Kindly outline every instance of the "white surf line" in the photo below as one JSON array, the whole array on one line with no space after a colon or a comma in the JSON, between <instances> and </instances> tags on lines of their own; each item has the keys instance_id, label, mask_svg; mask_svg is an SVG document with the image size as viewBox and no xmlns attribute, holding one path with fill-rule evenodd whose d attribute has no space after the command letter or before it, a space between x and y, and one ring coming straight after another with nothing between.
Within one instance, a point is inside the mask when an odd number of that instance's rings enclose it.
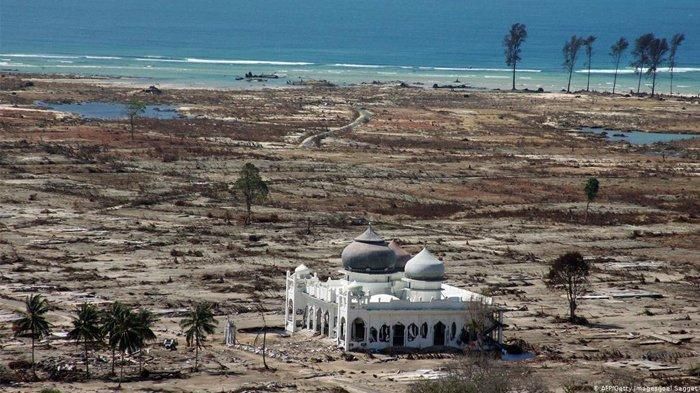
<instances>
[{"instance_id":1,"label":"white surf line","mask_svg":"<svg viewBox=\"0 0 700 393\"><path fill-rule=\"evenodd\" d=\"M316 145L316 141L319 141L327 137L337 133L340 133L352 130L360 125L369 121L371 113L363 109L358 109L359 116L352 122L344 126L332 129L312 135L304 139L299 145L299 147L306 148L310 148Z\"/></svg>"}]
</instances>

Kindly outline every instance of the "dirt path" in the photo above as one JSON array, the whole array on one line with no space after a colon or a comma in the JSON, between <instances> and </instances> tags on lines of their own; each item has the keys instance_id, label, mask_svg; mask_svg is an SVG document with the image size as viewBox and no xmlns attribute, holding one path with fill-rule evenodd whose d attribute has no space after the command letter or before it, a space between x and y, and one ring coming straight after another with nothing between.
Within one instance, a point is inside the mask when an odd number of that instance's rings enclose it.
<instances>
[{"instance_id":1,"label":"dirt path","mask_svg":"<svg viewBox=\"0 0 700 393\"><path fill-rule=\"evenodd\" d=\"M314 146L323 139L329 136L352 130L360 125L365 123L369 121L371 114L367 111L363 109L358 109L359 116L351 123L341 127L335 128L319 133L312 135L306 138L300 143L299 147L306 148L310 148Z\"/></svg>"}]
</instances>

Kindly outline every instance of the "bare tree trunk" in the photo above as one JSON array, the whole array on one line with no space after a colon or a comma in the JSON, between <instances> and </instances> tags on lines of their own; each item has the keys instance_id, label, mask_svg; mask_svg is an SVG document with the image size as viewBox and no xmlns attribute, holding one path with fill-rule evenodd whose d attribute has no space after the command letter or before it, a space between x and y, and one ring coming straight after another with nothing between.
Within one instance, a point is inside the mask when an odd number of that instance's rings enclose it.
<instances>
[{"instance_id":1,"label":"bare tree trunk","mask_svg":"<svg viewBox=\"0 0 700 393\"><path fill-rule=\"evenodd\" d=\"M672 95L673 93L673 81L674 71L673 67L670 67L670 93L668 94Z\"/></svg>"},{"instance_id":2,"label":"bare tree trunk","mask_svg":"<svg viewBox=\"0 0 700 393\"><path fill-rule=\"evenodd\" d=\"M642 67L639 67L638 71L639 75L638 80L637 94L641 93L640 92L641 85L641 81L643 69Z\"/></svg>"},{"instance_id":3,"label":"bare tree trunk","mask_svg":"<svg viewBox=\"0 0 700 393\"><path fill-rule=\"evenodd\" d=\"M573 299L569 302L570 314L570 320L571 322L575 322L576 320L575 312L577 305L576 307L576 303L575 299L571 298Z\"/></svg>"},{"instance_id":4,"label":"bare tree trunk","mask_svg":"<svg viewBox=\"0 0 700 393\"><path fill-rule=\"evenodd\" d=\"M266 362L266 332L267 328L265 323L263 330L263 339L262 352L263 362L265 369L269 369L269 368Z\"/></svg>"},{"instance_id":5,"label":"bare tree trunk","mask_svg":"<svg viewBox=\"0 0 700 393\"><path fill-rule=\"evenodd\" d=\"M652 76L652 86L651 97L654 97L655 91L655 86L656 74L656 70L654 70Z\"/></svg>"},{"instance_id":6,"label":"bare tree trunk","mask_svg":"<svg viewBox=\"0 0 700 393\"><path fill-rule=\"evenodd\" d=\"M615 94L616 84L617 77L619 68L619 64L620 60L618 57L616 64L616 67L614 77L614 81L613 85L612 94Z\"/></svg>"},{"instance_id":7,"label":"bare tree trunk","mask_svg":"<svg viewBox=\"0 0 700 393\"><path fill-rule=\"evenodd\" d=\"M569 75L567 87L567 93L570 93L570 89L571 81L572 77L573 67L569 69Z\"/></svg>"},{"instance_id":8,"label":"bare tree trunk","mask_svg":"<svg viewBox=\"0 0 700 393\"><path fill-rule=\"evenodd\" d=\"M246 225L250 225L252 222L251 203L250 199L248 198L246 198L246 216L245 223Z\"/></svg>"},{"instance_id":9,"label":"bare tree trunk","mask_svg":"<svg viewBox=\"0 0 700 393\"><path fill-rule=\"evenodd\" d=\"M31 346L31 355L32 371L34 375L36 375L35 366L35 340L34 329L32 329Z\"/></svg>"},{"instance_id":10,"label":"bare tree trunk","mask_svg":"<svg viewBox=\"0 0 700 393\"><path fill-rule=\"evenodd\" d=\"M114 375L115 373L115 358L116 360L115 348L112 348L112 357L111 370L111 374Z\"/></svg>"},{"instance_id":11,"label":"bare tree trunk","mask_svg":"<svg viewBox=\"0 0 700 393\"><path fill-rule=\"evenodd\" d=\"M121 356L120 373L119 382L118 386L120 389L122 384L123 378L124 358L124 352L121 352Z\"/></svg>"},{"instance_id":12,"label":"bare tree trunk","mask_svg":"<svg viewBox=\"0 0 700 393\"><path fill-rule=\"evenodd\" d=\"M587 223L589 207L590 203L590 200L588 200L586 206L584 219L584 223Z\"/></svg>"},{"instance_id":13,"label":"bare tree trunk","mask_svg":"<svg viewBox=\"0 0 700 393\"><path fill-rule=\"evenodd\" d=\"M589 54L588 61L588 69L587 82L587 86L586 90L587 92L590 91L590 84L591 66L591 57Z\"/></svg>"},{"instance_id":14,"label":"bare tree trunk","mask_svg":"<svg viewBox=\"0 0 700 393\"><path fill-rule=\"evenodd\" d=\"M512 82L512 90L516 90L515 80L516 70L516 62L514 62L513 65Z\"/></svg>"},{"instance_id":15,"label":"bare tree trunk","mask_svg":"<svg viewBox=\"0 0 700 393\"><path fill-rule=\"evenodd\" d=\"M85 341L84 353L86 366L86 373L88 380L90 377L89 367L88 350L88 343L89 342Z\"/></svg>"},{"instance_id":16,"label":"bare tree trunk","mask_svg":"<svg viewBox=\"0 0 700 393\"><path fill-rule=\"evenodd\" d=\"M567 296L569 303L569 307L570 315L569 320L574 323L575 319L576 301L575 294L573 278L568 276L567 282L568 280L567 287Z\"/></svg>"},{"instance_id":17,"label":"bare tree trunk","mask_svg":"<svg viewBox=\"0 0 700 393\"><path fill-rule=\"evenodd\" d=\"M199 340L196 340L195 349L195 360L194 371L197 371L198 369L198 356Z\"/></svg>"}]
</instances>

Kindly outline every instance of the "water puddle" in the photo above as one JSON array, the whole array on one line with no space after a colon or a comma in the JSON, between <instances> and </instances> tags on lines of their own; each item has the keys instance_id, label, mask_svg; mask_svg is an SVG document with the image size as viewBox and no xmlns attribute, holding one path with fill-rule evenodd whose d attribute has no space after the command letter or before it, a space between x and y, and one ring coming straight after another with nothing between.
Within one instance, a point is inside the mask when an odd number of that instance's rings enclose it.
<instances>
[{"instance_id":1,"label":"water puddle","mask_svg":"<svg viewBox=\"0 0 700 393\"><path fill-rule=\"evenodd\" d=\"M525 352L517 354L514 354L508 353L504 351L501 355L501 360L506 361L522 361L531 359L535 357L535 354L532 352Z\"/></svg>"},{"instance_id":2,"label":"water puddle","mask_svg":"<svg viewBox=\"0 0 700 393\"><path fill-rule=\"evenodd\" d=\"M668 133L645 132L637 131L621 131L595 127L585 127L581 129L582 132L591 133L602 136L607 140L614 142L625 141L634 145L645 145L660 142L666 143L681 140L686 140L700 137L697 135L690 134Z\"/></svg>"},{"instance_id":3,"label":"water puddle","mask_svg":"<svg viewBox=\"0 0 700 393\"><path fill-rule=\"evenodd\" d=\"M38 101L34 104L42 108L71 113L75 114L85 119L108 120L122 120L127 118L126 112L127 106L126 104L111 102L100 102L94 101L75 103L55 103ZM169 105L147 105L144 112L138 116L142 117L156 119L176 119L182 117L177 111L176 107Z\"/></svg>"}]
</instances>

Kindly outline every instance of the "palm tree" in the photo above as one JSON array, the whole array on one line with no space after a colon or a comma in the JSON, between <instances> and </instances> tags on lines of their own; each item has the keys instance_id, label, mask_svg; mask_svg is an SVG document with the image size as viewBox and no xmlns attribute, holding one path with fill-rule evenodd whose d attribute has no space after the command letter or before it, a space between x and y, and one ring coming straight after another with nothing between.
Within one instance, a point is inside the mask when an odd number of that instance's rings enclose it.
<instances>
[{"instance_id":1,"label":"palm tree","mask_svg":"<svg viewBox=\"0 0 700 393\"><path fill-rule=\"evenodd\" d=\"M207 335L214 333L217 322L214 318L210 303L204 302L198 304L188 311L185 317L180 323L181 328L185 331L187 345L190 346L194 345L195 349L195 360L194 371L198 370L198 350L202 347Z\"/></svg>"},{"instance_id":2,"label":"palm tree","mask_svg":"<svg viewBox=\"0 0 700 393\"><path fill-rule=\"evenodd\" d=\"M504 37L503 43L505 51L505 58L507 66L511 66L513 71L512 76L512 90L516 90L515 83L516 63L521 60L520 55L521 51L520 47L527 37L526 25L520 23L516 23L511 26L510 32Z\"/></svg>"},{"instance_id":3,"label":"palm tree","mask_svg":"<svg viewBox=\"0 0 700 393\"><path fill-rule=\"evenodd\" d=\"M124 359L125 353L133 353L142 347L143 343L141 339L141 331L139 327L139 322L136 314L130 309L125 307L117 315L112 333L109 338L109 344L112 349L120 351L120 369L119 386L120 388L123 380Z\"/></svg>"},{"instance_id":4,"label":"palm tree","mask_svg":"<svg viewBox=\"0 0 700 393\"><path fill-rule=\"evenodd\" d=\"M50 334L51 325L46 319L45 315L49 309L48 301L41 294L37 294L26 297L25 301L25 311L20 311L21 318L15 321L13 325L13 329L16 336L20 336L29 334L31 338L31 360L33 373L35 373L35 339L41 339Z\"/></svg>"},{"instance_id":5,"label":"palm tree","mask_svg":"<svg viewBox=\"0 0 700 393\"><path fill-rule=\"evenodd\" d=\"M84 345L84 354L86 366L86 373L88 378L90 377L88 351L89 345L97 343L102 340L103 334L100 324L100 315L96 307L91 304L83 303L76 311L76 316L73 320L73 329L68 334L68 338L76 341L77 345L82 341Z\"/></svg>"},{"instance_id":6,"label":"palm tree","mask_svg":"<svg viewBox=\"0 0 700 393\"><path fill-rule=\"evenodd\" d=\"M639 37L635 41L635 45L634 49L632 53L635 59L632 64L635 68L635 72L638 73L638 81L637 94L641 93L640 92L641 84L641 79L644 67L648 64L648 49L650 42L654 40L655 38L653 33L646 33Z\"/></svg>"},{"instance_id":7,"label":"palm tree","mask_svg":"<svg viewBox=\"0 0 700 393\"><path fill-rule=\"evenodd\" d=\"M108 338L108 343L112 343L112 337L115 333L116 325L120 317L120 314L124 313L127 309L123 304L117 301L111 304L109 308L103 312L101 316L102 334ZM111 374L115 375L115 370L116 348L110 344L111 354Z\"/></svg>"},{"instance_id":8,"label":"palm tree","mask_svg":"<svg viewBox=\"0 0 700 393\"><path fill-rule=\"evenodd\" d=\"M611 46L611 50L610 54L615 62L615 70L613 88L612 93L615 94L616 82L620 63L622 55L629 46L629 42L622 36L616 43Z\"/></svg>"},{"instance_id":9,"label":"palm tree","mask_svg":"<svg viewBox=\"0 0 700 393\"><path fill-rule=\"evenodd\" d=\"M156 336L152 329L155 323L158 319L156 315L147 309L139 309L136 314L137 326L139 333L141 344L139 359L139 373L142 373L143 367L143 351L146 342L155 340Z\"/></svg>"},{"instance_id":10,"label":"palm tree","mask_svg":"<svg viewBox=\"0 0 700 393\"><path fill-rule=\"evenodd\" d=\"M592 50L592 46L596 39L596 37L591 35L583 40L583 45L585 48L587 59L588 74L587 77L587 86L586 91L590 91L590 84L591 66Z\"/></svg>"},{"instance_id":11,"label":"palm tree","mask_svg":"<svg viewBox=\"0 0 700 393\"><path fill-rule=\"evenodd\" d=\"M685 39L685 35L682 33L677 33L672 37L670 42L669 59L670 85L670 94L673 95L673 75L674 69L676 65L676 54L678 48Z\"/></svg>"},{"instance_id":12,"label":"palm tree","mask_svg":"<svg viewBox=\"0 0 700 393\"><path fill-rule=\"evenodd\" d=\"M655 93L655 87L657 71L658 67L666 60L664 56L668 52L669 48L668 41L664 38L656 38L651 41L648 47L648 62L649 66L647 72L647 74L652 76L652 87L651 96L653 97Z\"/></svg>"},{"instance_id":13,"label":"palm tree","mask_svg":"<svg viewBox=\"0 0 700 393\"><path fill-rule=\"evenodd\" d=\"M564 67L569 73L567 88L567 93L569 93L570 89L573 71L575 67L576 62L578 53L581 47L584 43L584 39L575 35L570 38L570 40L566 42L563 48L564 60Z\"/></svg>"}]
</instances>

